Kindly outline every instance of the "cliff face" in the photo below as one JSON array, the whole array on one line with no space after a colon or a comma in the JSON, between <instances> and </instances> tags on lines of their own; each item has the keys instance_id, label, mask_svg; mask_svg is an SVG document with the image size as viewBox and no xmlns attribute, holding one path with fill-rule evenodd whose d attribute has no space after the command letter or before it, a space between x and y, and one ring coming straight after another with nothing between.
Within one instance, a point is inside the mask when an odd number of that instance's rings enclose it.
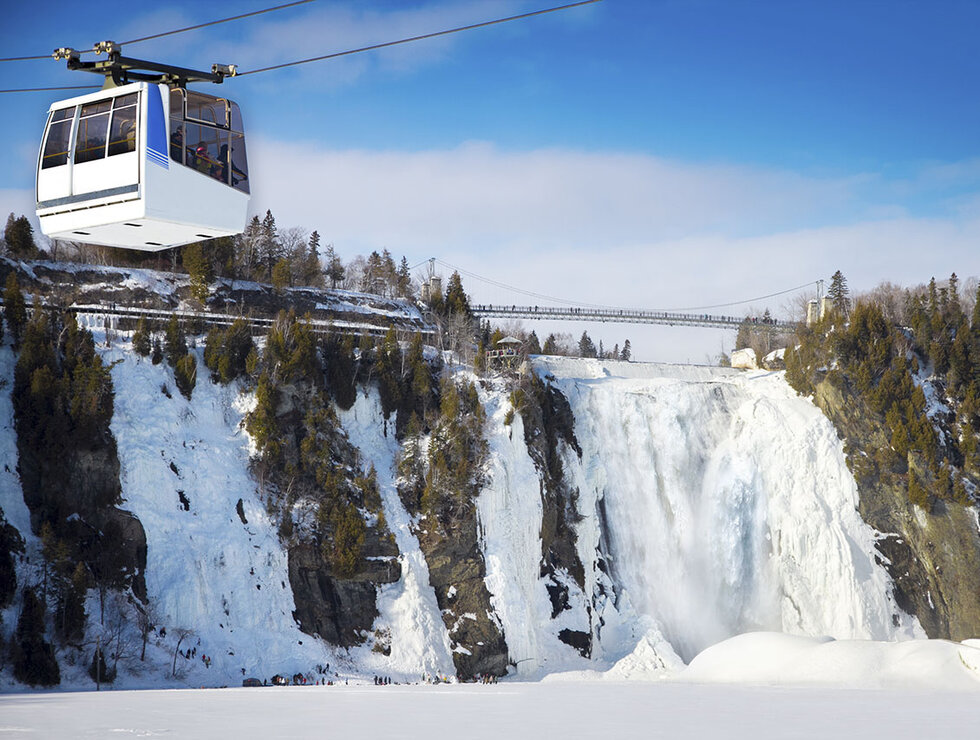
<instances>
[{"instance_id":1,"label":"cliff face","mask_svg":"<svg viewBox=\"0 0 980 740\"><path fill-rule=\"evenodd\" d=\"M289 581L296 606L293 616L304 632L345 648L362 644L378 616L377 601L379 588L400 580L399 551L383 517L375 473L368 474L357 450L352 446L334 414L312 383L294 383L279 388L275 414L281 450L277 463L256 462L269 506L278 511L279 529L288 557Z\"/></svg>"},{"instance_id":2,"label":"cliff face","mask_svg":"<svg viewBox=\"0 0 980 740\"><path fill-rule=\"evenodd\" d=\"M816 384L815 403L834 424L847 446L849 464L854 473L860 495L859 510L863 519L881 534L876 545L883 562L894 582L896 602L906 611L915 616L930 637L960 641L980 635L980 536L976 508L940 500L927 512L910 502L906 475L878 464L875 450L889 447L889 436L881 421L845 383L834 383L825 378ZM914 472L917 466L913 457L910 467Z\"/></svg>"},{"instance_id":3,"label":"cliff face","mask_svg":"<svg viewBox=\"0 0 980 740\"><path fill-rule=\"evenodd\" d=\"M977 527L972 509L939 503L930 515L909 505L898 471L861 468L862 452L884 444L883 432L845 390L820 383L815 405L795 395L778 374L543 358L519 385L456 371L456 409L424 434L398 442L375 387L360 385L349 412L324 401L316 384L296 380L281 385L272 410L282 459L263 468L246 422L258 404L256 390L243 384L217 385L201 374L191 400L173 392L172 370L140 359L119 339L97 350L111 368L116 403L109 437L62 456L71 473L55 474L54 457L21 450L22 499L57 510L73 526L106 532L119 526L124 555L138 564L142 532L146 600L119 601L109 620L135 645L141 642L139 610L152 617L145 664L131 654L119 658L120 675L143 676L141 685L220 685L240 682L243 675L291 675L327 665L353 676L388 675L406 681L427 675L521 674L531 677L562 670L609 669L647 676L675 668L708 645L745 630L763 629L846 638L969 637L977 624ZM26 527L16 520L25 544L5 528L6 548L22 583L43 549ZM83 657L60 645L65 683L87 687ZM413 448L421 465L414 482L400 463ZM17 600L3 618L7 638L16 619ZM105 629L90 617L87 641ZM847 439L853 477L838 435Z\"/></svg>"}]
</instances>

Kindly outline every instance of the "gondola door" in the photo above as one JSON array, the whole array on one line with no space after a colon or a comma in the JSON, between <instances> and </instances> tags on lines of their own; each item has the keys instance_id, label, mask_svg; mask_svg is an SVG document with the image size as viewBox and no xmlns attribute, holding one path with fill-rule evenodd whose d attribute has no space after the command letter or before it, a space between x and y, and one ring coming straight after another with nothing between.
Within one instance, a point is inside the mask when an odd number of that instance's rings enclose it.
<instances>
[{"instance_id":1,"label":"gondola door","mask_svg":"<svg viewBox=\"0 0 980 740\"><path fill-rule=\"evenodd\" d=\"M50 111L44 141L42 145L37 180L37 202L58 202L70 198L72 191L71 139L75 120L76 106Z\"/></svg>"},{"instance_id":2,"label":"gondola door","mask_svg":"<svg viewBox=\"0 0 980 740\"><path fill-rule=\"evenodd\" d=\"M72 195L91 198L114 197L130 193L136 198L140 179L138 145L139 119L139 92L133 92L79 105L73 158Z\"/></svg>"}]
</instances>

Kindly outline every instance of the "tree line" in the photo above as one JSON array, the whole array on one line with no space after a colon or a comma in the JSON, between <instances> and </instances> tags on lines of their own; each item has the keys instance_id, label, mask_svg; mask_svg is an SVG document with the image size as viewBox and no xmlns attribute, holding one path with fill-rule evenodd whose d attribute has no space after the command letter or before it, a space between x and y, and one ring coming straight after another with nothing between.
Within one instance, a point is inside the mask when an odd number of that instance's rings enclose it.
<instances>
[{"instance_id":1,"label":"tree line","mask_svg":"<svg viewBox=\"0 0 980 740\"><path fill-rule=\"evenodd\" d=\"M190 276L193 294L203 302L207 296L207 286L217 277L270 283L280 290L290 287L331 288L373 293L391 298L415 298L415 292L407 259L403 256L398 263L388 250L374 251L366 257L358 255L345 262L337 253L332 243L323 245L318 231L307 232L299 227L280 227L271 211L267 210L264 217L253 216L242 234L198 242L159 252L102 247L76 242L52 241L46 249L40 248L35 239L33 229L27 217L9 214L0 244L1 253L17 259L47 259L99 264L183 270Z\"/></svg>"},{"instance_id":2,"label":"tree line","mask_svg":"<svg viewBox=\"0 0 980 740\"><path fill-rule=\"evenodd\" d=\"M938 500L968 504L976 499L980 477L980 285L971 294L963 291L955 273L942 285L933 278L927 285L904 289L885 283L852 303L844 277L838 272L832 280L829 311L816 325L800 328L796 347L786 352L786 379L800 394L811 395L822 378L856 395L884 427L888 443L876 451L874 465L906 476L909 496L915 504L930 511ZM926 395L931 387L936 393L931 402ZM973 304L969 313L963 304Z\"/></svg>"}]
</instances>

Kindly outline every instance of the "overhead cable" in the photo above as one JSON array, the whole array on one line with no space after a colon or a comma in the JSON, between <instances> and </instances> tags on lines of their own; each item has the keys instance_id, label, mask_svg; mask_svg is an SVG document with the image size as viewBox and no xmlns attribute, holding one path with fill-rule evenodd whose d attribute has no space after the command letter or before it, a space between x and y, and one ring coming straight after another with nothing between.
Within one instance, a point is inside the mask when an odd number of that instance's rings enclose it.
<instances>
[{"instance_id":1,"label":"overhead cable","mask_svg":"<svg viewBox=\"0 0 980 740\"><path fill-rule=\"evenodd\" d=\"M196 25L121 42L121 45L129 45L189 31L250 17L312 2L316 0L296 0L296 1L264 9Z\"/></svg>"},{"instance_id":2,"label":"overhead cable","mask_svg":"<svg viewBox=\"0 0 980 740\"><path fill-rule=\"evenodd\" d=\"M603 304L594 304L576 300L570 300L547 295L515 287L490 278L485 277L448 263L441 259L435 258L438 264L480 281L518 294L547 300L562 304L599 309L624 310L636 310L628 307ZM801 285L758 297L712 305L649 309L657 311L677 312L705 310L743 305L795 292L815 284L816 281L810 281Z\"/></svg>"},{"instance_id":3,"label":"overhead cable","mask_svg":"<svg viewBox=\"0 0 980 740\"><path fill-rule=\"evenodd\" d=\"M35 88L6 89L0 90L0 94L7 93L41 92L46 91L70 90L77 89L96 89L101 87L101 85L95 84L93 85L69 86L41 87Z\"/></svg>"},{"instance_id":4,"label":"overhead cable","mask_svg":"<svg viewBox=\"0 0 980 740\"><path fill-rule=\"evenodd\" d=\"M316 0L296 0L296 1L276 6L190 26L121 42L120 45L130 45L181 33L263 14L313 2ZM23 61L33 60L50 59L52 54L45 55L13 57L5 58L0 58L0 62ZM90 53L95 51L95 47L81 51L80 53Z\"/></svg>"},{"instance_id":5,"label":"overhead cable","mask_svg":"<svg viewBox=\"0 0 980 740\"><path fill-rule=\"evenodd\" d=\"M238 73L238 77L286 68L389 47L424 40L504 23L577 7L597 3L603 0L582 0L582 1L478 23L467 25L445 30L362 47L358 48L270 66Z\"/></svg>"}]
</instances>

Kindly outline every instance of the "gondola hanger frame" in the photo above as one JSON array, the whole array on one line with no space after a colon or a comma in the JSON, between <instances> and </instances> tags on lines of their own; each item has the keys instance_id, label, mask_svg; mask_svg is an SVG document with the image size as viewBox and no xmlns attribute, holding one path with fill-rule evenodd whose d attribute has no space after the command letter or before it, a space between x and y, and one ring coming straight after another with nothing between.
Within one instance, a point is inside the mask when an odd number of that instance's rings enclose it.
<instances>
[{"instance_id":1,"label":"gondola hanger frame","mask_svg":"<svg viewBox=\"0 0 980 740\"><path fill-rule=\"evenodd\" d=\"M66 59L68 69L99 74L105 77L104 89L110 89L134 82L142 81L168 85L172 88L186 89L187 84L195 82L209 82L220 85L226 77L233 77L237 75L237 65L212 64L211 72L190 69L167 64L123 56L121 46L113 41L104 41L96 44L93 50L96 54L106 53L107 58L93 61L82 61L80 52L69 47L63 47L55 50L53 55L56 60Z\"/></svg>"}]
</instances>

